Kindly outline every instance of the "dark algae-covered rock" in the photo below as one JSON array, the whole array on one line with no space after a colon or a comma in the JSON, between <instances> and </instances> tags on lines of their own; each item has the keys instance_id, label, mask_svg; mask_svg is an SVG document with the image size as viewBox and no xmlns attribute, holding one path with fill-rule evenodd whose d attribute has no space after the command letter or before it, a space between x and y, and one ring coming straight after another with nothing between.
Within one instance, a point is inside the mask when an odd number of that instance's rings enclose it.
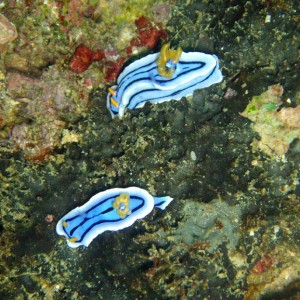
<instances>
[{"instance_id":1,"label":"dark algae-covered rock","mask_svg":"<svg viewBox=\"0 0 300 300\"><path fill-rule=\"evenodd\" d=\"M81 1L1 1L0 6L0 290L0 299L234 299L238 300L275 299L296 300L300 292L300 232L299 228L300 196L299 172L300 168L300 104L299 77L300 1L263 0L259 1L153 1ZM135 62L159 52L166 43L161 72L164 76L175 72L180 52L206 53L218 60L223 80L181 99L155 104L148 102L142 107L133 109L129 106L122 118L112 118L107 107L108 92L115 99L117 77L127 68L141 66ZM84 235L84 224L98 209L79 213L81 224L61 219L77 207L81 207L95 195L119 188L123 189L136 186L159 198L168 195L174 199L165 210L156 209L122 229L114 231L104 230L87 247L69 248L64 238L57 236L56 224L78 226ZM114 222L115 210L120 212L122 222L141 208L130 207L130 194L122 193L109 205L100 203L102 217L108 215L104 223ZM71 228L65 231L70 245L75 242ZM147 81L156 79L148 72Z\"/></svg>"}]
</instances>

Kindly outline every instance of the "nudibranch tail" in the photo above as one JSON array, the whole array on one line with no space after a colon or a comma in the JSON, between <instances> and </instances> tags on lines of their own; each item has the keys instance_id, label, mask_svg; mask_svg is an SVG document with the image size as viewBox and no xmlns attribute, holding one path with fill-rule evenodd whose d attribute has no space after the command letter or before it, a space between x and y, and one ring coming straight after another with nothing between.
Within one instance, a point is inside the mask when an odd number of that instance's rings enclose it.
<instances>
[{"instance_id":1,"label":"nudibranch tail","mask_svg":"<svg viewBox=\"0 0 300 300\"><path fill-rule=\"evenodd\" d=\"M163 210L166 208L173 199L169 196L164 196L166 197L153 197L154 199L154 206L157 208L159 208Z\"/></svg>"},{"instance_id":2,"label":"nudibranch tail","mask_svg":"<svg viewBox=\"0 0 300 300\"><path fill-rule=\"evenodd\" d=\"M169 79L171 79L174 73L176 68L176 64L177 64L182 53L182 49L180 47L176 50L170 49L170 45L169 43L164 45L163 46L160 52L157 60L158 72L162 77Z\"/></svg>"},{"instance_id":3,"label":"nudibranch tail","mask_svg":"<svg viewBox=\"0 0 300 300\"><path fill-rule=\"evenodd\" d=\"M57 233L66 237L67 243L69 247L74 248L78 247L82 245L87 247L91 243L94 238L105 231L114 231L125 228L133 224L136 220L144 217L150 213L155 206L163 210L173 200L170 196L160 197L153 197L146 191L140 188L134 187L128 188L117 188L98 193L90 199L87 203L80 207L75 208L67 214L57 223L56 228Z\"/></svg>"}]
</instances>

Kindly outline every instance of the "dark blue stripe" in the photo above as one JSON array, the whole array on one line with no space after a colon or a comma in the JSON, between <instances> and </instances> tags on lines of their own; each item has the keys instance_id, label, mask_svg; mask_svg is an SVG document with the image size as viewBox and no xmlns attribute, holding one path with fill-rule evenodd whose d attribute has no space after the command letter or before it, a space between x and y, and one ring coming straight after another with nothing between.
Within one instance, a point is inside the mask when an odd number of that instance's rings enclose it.
<instances>
[{"instance_id":1,"label":"dark blue stripe","mask_svg":"<svg viewBox=\"0 0 300 300\"><path fill-rule=\"evenodd\" d=\"M81 237L82 238L75 242L82 242L82 241L88 232L95 226L99 224L107 222L108 223L112 223L120 221L125 219L126 217L123 219L120 218L116 220L102 220L98 222L94 223L88 228L87 229L81 236ZM143 202L137 207L134 209L133 209L131 213L133 213L139 209L144 205L144 199L141 198Z\"/></svg>"},{"instance_id":2,"label":"dark blue stripe","mask_svg":"<svg viewBox=\"0 0 300 300\"><path fill-rule=\"evenodd\" d=\"M99 212L99 214L95 215L91 218L84 218L84 220L70 231L70 234L67 232L65 227L63 227L63 229L66 234L71 239L74 233L74 232L86 222L101 215L108 213L114 209L115 208L111 207L103 211ZM81 239L76 241L77 242L81 242L88 231L96 225L105 222L117 222L124 219L118 218L120 219L114 220L103 220L96 223L95 223L91 226L84 232L83 237L81 234ZM118 193L103 200L85 212L84 213L86 214L91 211L95 209L107 201L113 198L114 199L120 195L120 193ZM132 213L144 205L144 199L138 196L131 196L130 194L130 199L134 200L138 200L142 201L141 205L140 205L132 210ZM71 218L65 220L67 223L74 220L82 215L78 215Z\"/></svg>"},{"instance_id":3,"label":"dark blue stripe","mask_svg":"<svg viewBox=\"0 0 300 300\"><path fill-rule=\"evenodd\" d=\"M188 65L191 64L196 64L198 65L194 68L187 68L188 70L184 72L182 72L177 76L171 79L167 79L163 81L161 80L156 81L159 83L166 82L166 81L171 82L182 76L183 76L188 73L198 69L203 68L203 65L204 67L206 63L200 62L196 62L192 61L194 62L189 62L179 63L182 64ZM121 104L122 97L123 94L127 92L125 91L131 86L143 80L148 80L149 78L149 72L155 69L156 67L154 68L150 68L152 69L142 72L140 72L140 74L147 73L147 76L145 77L139 78L129 82L123 89L123 91L121 94L121 98L119 97L118 97L120 89L118 87L117 92L117 97L121 99L119 101ZM136 95L144 91L139 92L139 93L132 95L127 106L129 106L132 98ZM122 81L125 80L124 83L130 79L125 77L124 77ZM157 75L154 77L158 76L162 77L159 75ZM199 66L200 63L200 68Z\"/></svg>"},{"instance_id":4,"label":"dark blue stripe","mask_svg":"<svg viewBox=\"0 0 300 300\"><path fill-rule=\"evenodd\" d=\"M187 88L182 88L184 89L178 90L169 95L167 95L165 94L164 96L155 98L147 99L139 102L131 109L135 109L137 105L144 102L156 100L161 99L166 97L170 97L174 96L178 94ZM134 97L142 93L147 92L156 91L159 89L147 89L149 90L144 90L137 93L133 95L132 96L129 101L127 106L130 106L131 102L132 100L133 102L133 97ZM205 78L201 81L198 82L192 85L188 86L188 88L190 88L194 86L199 84L200 83L205 81L210 77L211 77L214 72L216 69L217 65L216 65L210 74ZM179 75L177 78L180 77Z\"/></svg>"}]
</instances>

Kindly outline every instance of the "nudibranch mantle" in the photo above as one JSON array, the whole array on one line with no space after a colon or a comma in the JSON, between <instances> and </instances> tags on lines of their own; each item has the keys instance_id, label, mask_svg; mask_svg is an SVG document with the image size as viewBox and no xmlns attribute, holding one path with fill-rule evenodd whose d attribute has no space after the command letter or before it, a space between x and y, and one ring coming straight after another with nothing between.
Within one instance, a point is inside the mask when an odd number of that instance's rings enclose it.
<instances>
[{"instance_id":1,"label":"nudibranch mantle","mask_svg":"<svg viewBox=\"0 0 300 300\"><path fill-rule=\"evenodd\" d=\"M107 96L107 106L113 118L117 115L120 119L124 114L126 109L133 109L143 107L146 102L156 103L160 103L171 100L179 100L183 97L191 96L196 89L201 89L222 81L222 77L217 56L198 52L183 52L180 48L176 50L169 49L169 44L163 46L160 53L151 54L136 61L127 66L119 76L117 80L117 85L111 87Z\"/></svg>"},{"instance_id":2,"label":"nudibranch mantle","mask_svg":"<svg viewBox=\"0 0 300 300\"><path fill-rule=\"evenodd\" d=\"M154 206L163 210L174 199L168 196L162 197L152 197L146 190L136 187L131 187L127 188L115 188L101 192L95 195L85 204L72 210L62 218L59 221L56 226L56 233L66 237L68 246L72 248L76 248L82 245L87 247L91 243L94 238L105 231L116 231L130 226L138 219L143 218L151 212Z\"/></svg>"}]
</instances>

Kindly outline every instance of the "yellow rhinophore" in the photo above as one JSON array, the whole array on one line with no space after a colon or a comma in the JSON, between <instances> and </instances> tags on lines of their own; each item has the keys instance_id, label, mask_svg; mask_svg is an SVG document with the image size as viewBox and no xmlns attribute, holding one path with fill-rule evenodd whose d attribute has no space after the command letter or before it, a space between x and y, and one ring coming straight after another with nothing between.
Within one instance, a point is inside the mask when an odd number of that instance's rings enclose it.
<instances>
[{"instance_id":1,"label":"yellow rhinophore","mask_svg":"<svg viewBox=\"0 0 300 300\"><path fill-rule=\"evenodd\" d=\"M63 221L62 224L63 227L67 228L68 226L67 222L65 221Z\"/></svg>"},{"instance_id":2,"label":"yellow rhinophore","mask_svg":"<svg viewBox=\"0 0 300 300\"><path fill-rule=\"evenodd\" d=\"M76 237L71 238L67 239L70 241L68 242L75 242L79 239Z\"/></svg>"},{"instance_id":3,"label":"yellow rhinophore","mask_svg":"<svg viewBox=\"0 0 300 300\"><path fill-rule=\"evenodd\" d=\"M116 197L112 205L116 210L118 215L123 219L128 215L131 214L130 207L129 209L130 200L130 196L129 194L121 193L120 196Z\"/></svg>"},{"instance_id":4,"label":"yellow rhinophore","mask_svg":"<svg viewBox=\"0 0 300 300\"><path fill-rule=\"evenodd\" d=\"M178 62L180 57L182 53L182 49L180 47L176 50L170 49L170 45L169 43L162 46L158 59L157 58L158 71L161 76L167 78L167 79L171 79L173 74L174 74L175 69L173 68L169 68L168 69L167 64L170 60L174 65Z\"/></svg>"}]
</instances>

